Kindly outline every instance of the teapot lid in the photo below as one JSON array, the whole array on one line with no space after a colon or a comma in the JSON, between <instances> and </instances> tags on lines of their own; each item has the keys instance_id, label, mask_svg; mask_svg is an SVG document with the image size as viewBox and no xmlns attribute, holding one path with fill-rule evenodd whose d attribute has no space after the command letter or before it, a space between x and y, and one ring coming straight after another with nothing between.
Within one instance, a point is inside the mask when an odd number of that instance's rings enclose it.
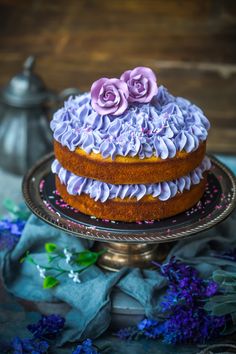
<instances>
[{"instance_id":1,"label":"teapot lid","mask_svg":"<svg viewBox=\"0 0 236 354\"><path fill-rule=\"evenodd\" d=\"M17 107L28 107L38 105L51 97L52 93L47 90L45 85L42 79L38 75L33 72L35 61L35 56L29 56L26 60L23 65L23 71L11 78L7 85L1 90L0 95L2 101L10 105Z\"/></svg>"}]
</instances>

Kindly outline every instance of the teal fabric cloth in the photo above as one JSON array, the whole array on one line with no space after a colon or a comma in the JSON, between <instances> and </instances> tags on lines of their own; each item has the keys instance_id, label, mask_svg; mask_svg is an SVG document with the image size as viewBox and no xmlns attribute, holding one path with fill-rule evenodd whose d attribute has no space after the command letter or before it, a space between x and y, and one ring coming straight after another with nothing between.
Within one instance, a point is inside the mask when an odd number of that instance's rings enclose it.
<instances>
[{"instance_id":1,"label":"teal fabric cloth","mask_svg":"<svg viewBox=\"0 0 236 354\"><path fill-rule=\"evenodd\" d=\"M81 273L81 283L77 284L66 276L62 277L61 282L57 287L46 290L42 288L42 281L34 265L27 262L21 264L20 260L28 249L37 261L42 264L47 264L47 255L44 249L45 242L53 242L62 248L73 248L78 251L82 250L91 246L91 242L73 237L48 225L33 215L29 219L26 225L20 240L13 251L5 254L2 258L2 277L7 290L16 296L24 299L36 302L63 302L68 305L70 309L66 316L66 329L63 333L63 336L58 344L64 344L65 342L92 337L94 338L100 336L108 327L110 323L111 293L112 289L116 286L121 287L124 291L134 295L146 309L147 316L151 314L156 305L152 303L154 297L152 295L156 288L161 288L166 284L163 279L157 272L123 269L119 272L104 272L94 265Z\"/></svg>"},{"instance_id":2,"label":"teal fabric cloth","mask_svg":"<svg viewBox=\"0 0 236 354\"><path fill-rule=\"evenodd\" d=\"M144 306L147 317L157 317L160 312L158 303L167 283L157 271L143 271L139 269L123 269L116 273L110 272L104 272L96 266L90 267L81 274L81 283L75 283L65 275L61 282L56 288L46 290L42 288L42 281L34 265L27 262L21 265L20 260L28 249L38 262L45 262L47 256L44 249L45 242L53 242L63 248L73 248L79 251L92 246L91 242L73 237L44 223L32 214L28 221L19 242L13 251L5 253L1 260L2 264L2 278L7 289L14 295L24 299L36 302L64 302L69 309L66 315L66 329L57 345L89 337L99 337L108 327L110 323L111 295L112 290L117 287L122 291L138 300ZM236 212L223 223L193 239L186 240L176 243L169 253L167 260L173 255L182 260L197 267L202 276L208 277L218 268L236 271L236 262L223 260L215 257L215 252L236 248Z\"/></svg>"},{"instance_id":3,"label":"teal fabric cloth","mask_svg":"<svg viewBox=\"0 0 236 354\"><path fill-rule=\"evenodd\" d=\"M236 246L236 212L234 211L229 218L215 227L207 231L203 232L195 237L190 239L185 239L177 243L171 250L168 255L167 259L168 261L172 255L176 256L180 260L198 269L202 277L210 277L214 271L219 268L229 271L236 271L236 262L216 257L217 254L226 252L227 251L232 251Z\"/></svg>"}]
</instances>

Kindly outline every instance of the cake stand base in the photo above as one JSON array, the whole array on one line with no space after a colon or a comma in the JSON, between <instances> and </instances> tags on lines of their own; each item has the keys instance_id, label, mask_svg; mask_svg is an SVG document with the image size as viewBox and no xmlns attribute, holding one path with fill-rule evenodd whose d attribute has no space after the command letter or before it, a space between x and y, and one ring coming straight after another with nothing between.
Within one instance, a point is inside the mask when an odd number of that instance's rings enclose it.
<instances>
[{"instance_id":1,"label":"cake stand base","mask_svg":"<svg viewBox=\"0 0 236 354\"><path fill-rule=\"evenodd\" d=\"M149 268L153 267L151 262L155 260L161 262L165 259L171 244L166 243L162 244L132 243L133 244L121 243L114 243L96 242L94 248L95 251L99 251L105 248L106 252L99 257L98 264L101 268L111 271L119 271L123 267L130 267Z\"/></svg>"}]
</instances>

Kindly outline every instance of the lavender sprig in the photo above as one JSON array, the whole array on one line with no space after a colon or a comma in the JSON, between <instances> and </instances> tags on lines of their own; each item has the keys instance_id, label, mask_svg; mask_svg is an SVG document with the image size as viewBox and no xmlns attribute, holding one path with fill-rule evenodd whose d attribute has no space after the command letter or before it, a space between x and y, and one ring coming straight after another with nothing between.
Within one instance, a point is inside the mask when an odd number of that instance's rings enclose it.
<instances>
[{"instance_id":1,"label":"lavender sprig","mask_svg":"<svg viewBox=\"0 0 236 354\"><path fill-rule=\"evenodd\" d=\"M42 315L40 319L37 323L30 324L26 327L31 333L33 337L20 339L18 336L14 337L10 343L1 343L1 353L12 354L12 353L37 354L46 354L53 347L55 339L62 334L65 324L65 319L59 315L55 314L47 315ZM72 354L99 354L108 348L105 347L100 349L94 345L91 339L87 339L82 342L78 344L76 348L72 352Z\"/></svg>"},{"instance_id":2,"label":"lavender sprig","mask_svg":"<svg viewBox=\"0 0 236 354\"><path fill-rule=\"evenodd\" d=\"M6 351L6 353L12 353L16 354L20 353L29 354L35 353L33 354L43 354L48 353L49 345L45 340L38 340L27 338L22 339L18 337L14 337L9 347L9 351Z\"/></svg>"},{"instance_id":3,"label":"lavender sprig","mask_svg":"<svg viewBox=\"0 0 236 354\"><path fill-rule=\"evenodd\" d=\"M215 338L219 335L226 325L226 316L211 316L204 308L205 301L218 293L218 286L215 281L205 280L200 278L197 270L185 264L178 261L173 257L168 263L161 265L155 262L153 262L159 269L161 274L169 281L168 289L160 306L165 319L158 321L150 319L145 319L138 324L136 328L129 328L120 330L116 335L124 339L135 339L141 335L147 338L157 339L162 338L163 342L168 344L187 343L204 343L208 340Z\"/></svg>"},{"instance_id":4,"label":"lavender sprig","mask_svg":"<svg viewBox=\"0 0 236 354\"><path fill-rule=\"evenodd\" d=\"M173 257L172 257L168 263L161 265L155 262L152 263L158 266L162 275L168 279L169 283L169 287L162 303L162 308L163 312L168 311L166 310L173 308L177 304L183 303L189 306L193 306L197 303L199 303L209 297L213 296L217 293L218 289L217 283L213 281L205 280L199 277L197 270L185 264L180 262Z\"/></svg>"},{"instance_id":5,"label":"lavender sprig","mask_svg":"<svg viewBox=\"0 0 236 354\"><path fill-rule=\"evenodd\" d=\"M13 249L17 242L19 241L27 220L30 214L28 210L25 205L17 206L11 199L5 199L3 204L10 215L9 217L0 217L0 250L9 250Z\"/></svg>"},{"instance_id":6,"label":"lavender sprig","mask_svg":"<svg viewBox=\"0 0 236 354\"><path fill-rule=\"evenodd\" d=\"M81 344L77 345L77 346L72 353L73 354L99 354L99 353L95 347L91 339L85 339Z\"/></svg>"},{"instance_id":7,"label":"lavender sprig","mask_svg":"<svg viewBox=\"0 0 236 354\"><path fill-rule=\"evenodd\" d=\"M164 328L164 333L162 334L164 342L169 343L204 343L208 340L218 336L226 324L226 318L223 316L210 316L204 309L204 305L207 299L215 295L218 291L218 287L217 283L211 280L205 280L199 277L197 270L179 261L172 257L170 261L166 264L159 266L161 274L169 280L169 288L167 292L167 295L161 305L164 313L166 313L166 319Z\"/></svg>"},{"instance_id":8,"label":"lavender sprig","mask_svg":"<svg viewBox=\"0 0 236 354\"><path fill-rule=\"evenodd\" d=\"M64 327L65 321L65 319L59 315L52 314L47 316L43 315L42 316L41 318L37 323L28 325L27 328L32 334L34 339L41 339L39 338L49 339L54 338L59 335L62 331Z\"/></svg>"},{"instance_id":9,"label":"lavender sprig","mask_svg":"<svg viewBox=\"0 0 236 354\"><path fill-rule=\"evenodd\" d=\"M26 223L26 221L18 219L12 219L14 220L7 218L0 220L0 250L11 250L16 244L19 240Z\"/></svg>"}]
</instances>

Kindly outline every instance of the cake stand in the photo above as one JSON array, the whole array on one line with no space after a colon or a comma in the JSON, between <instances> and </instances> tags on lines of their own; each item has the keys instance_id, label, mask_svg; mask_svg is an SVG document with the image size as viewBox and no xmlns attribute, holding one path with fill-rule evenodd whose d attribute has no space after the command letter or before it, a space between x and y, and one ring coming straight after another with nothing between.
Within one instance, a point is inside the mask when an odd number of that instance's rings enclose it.
<instances>
[{"instance_id":1,"label":"cake stand","mask_svg":"<svg viewBox=\"0 0 236 354\"><path fill-rule=\"evenodd\" d=\"M211 156L212 168L208 175L207 187L202 198L197 205L185 212L173 217L159 221L148 220L144 222L131 223L103 220L83 214L66 204L55 189L55 177L51 171L51 164L54 158L53 152L40 160L25 176L23 182L23 194L27 205L34 214L49 224L63 230L76 237L97 241L93 244L95 249L106 249L106 253L99 258L99 266L105 269L115 271L124 266L135 266L143 268L149 268L152 260L163 260L172 242L195 236L200 232L210 228L222 221L233 211L236 201L236 185L234 176L229 169L215 158Z\"/></svg>"}]
</instances>

